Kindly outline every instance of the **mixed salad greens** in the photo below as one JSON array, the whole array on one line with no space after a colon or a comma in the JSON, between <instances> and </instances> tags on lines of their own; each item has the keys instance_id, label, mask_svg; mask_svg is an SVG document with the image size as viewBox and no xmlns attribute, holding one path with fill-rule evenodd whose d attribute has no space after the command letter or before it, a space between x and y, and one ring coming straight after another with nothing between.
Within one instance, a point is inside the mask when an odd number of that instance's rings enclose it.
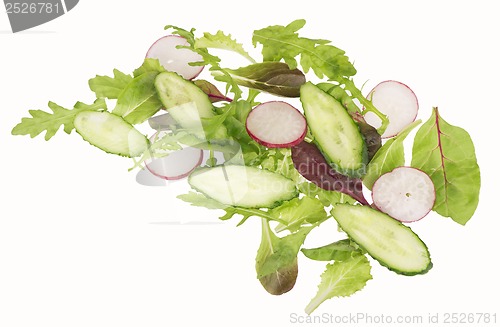
<instances>
[{"instance_id":1,"label":"mixed salad greens","mask_svg":"<svg viewBox=\"0 0 500 327\"><path fill-rule=\"evenodd\" d=\"M414 275L426 273L433 267L427 245L405 224L422 218L432 211L463 225L473 216L479 201L480 173L472 140L465 130L447 123L435 107L431 116L418 130L414 139L411 164L405 167L404 140L422 121L417 120L418 102L414 93L403 83L391 81L381 83L365 96L352 80L356 70L344 51L330 44L329 40L305 38L297 33L305 24L305 20L296 20L285 26L270 26L253 32L253 46L262 48L262 59L256 60L230 35L220 31L197 36L194 29L188 30L173 26L166 26L172 35L158 40L150 49L144 63L129 75L114 68L112 76L96 76L88 82L97 99L89 105L78 101L70 110L49 101L50 112L35 109L12 130L12 134L36 136L44 132L48 141L62 128L69 135L74 129L89 143L111 154L133 158L133 169L145 167L160 178L171 179L187 178L193 190L177 197L192 205L222 211L221 220L239 217L238 227L251 217L262 218L262 237L256 258L256 277L269 293L277 295L291 291L298 276L299 251L308 259L327 262L317 293L306 307L308 315L328 298L348 296L362 289L371 278L371 258L397 274ZM332 219L338 223L339 231L332 232L332 243L317 248L303 249L304 241L313 229ZM222 49L238 53L246 64L235 68L226 67L212 49ZM300 98L303 108L295 109L283 98ZM203 67L208 67L212 81L197 78ZM276 101L258 102L262 93L275 97ZM149 135L143 134L138 127L149 123L152 128ZM372 202L365 198L368 189L372 190Z\"/></svg>"}]
</instances>

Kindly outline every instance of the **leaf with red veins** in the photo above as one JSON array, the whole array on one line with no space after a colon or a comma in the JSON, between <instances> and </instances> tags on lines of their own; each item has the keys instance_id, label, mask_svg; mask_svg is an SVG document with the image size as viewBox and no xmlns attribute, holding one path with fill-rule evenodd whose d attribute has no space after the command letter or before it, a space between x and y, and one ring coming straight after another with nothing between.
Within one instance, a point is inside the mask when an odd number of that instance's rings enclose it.
<instances>
[{"instance_id":1,"label":"leaf with red veins","mask_svg":"<svg viewBox=\"0 0 500 327\"><path fill-rule=\"evenodd\" d=\"M193 81L195 85L199 87L202 91L208 95L211 102L213 103L223 101L231 102L232 100L233 99L227 97L219 91L217 87L211 83L205 80L199 79L201 80L197 80Z\"/></svg>"},{"instance_id":2,"label":"leaf with red veins","mask_svg":"<svg viewBox=\"0 0 500 327\"><path fill-rule=\"evenodd\" d=\"M480 188L480 170L476 158L474 145L470 136L464 129L448 124L439 114L438 109L434 108L431 116L428 121L421 126L416 135L414 141L411 165L424 171L431 177L436 189L436 200L433 210L445 217L450 217L459 224L465 225L473 215L478 205Z\"/></svg>"}]
</instances>

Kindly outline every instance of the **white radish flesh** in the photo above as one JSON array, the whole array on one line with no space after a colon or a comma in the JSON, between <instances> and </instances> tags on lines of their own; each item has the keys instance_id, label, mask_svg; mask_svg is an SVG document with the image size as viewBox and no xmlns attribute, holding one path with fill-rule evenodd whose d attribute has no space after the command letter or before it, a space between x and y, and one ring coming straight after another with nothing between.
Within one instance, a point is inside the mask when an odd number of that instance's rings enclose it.
<instances>
[{"instance_id":1,"label":"white radish flesh","mask_svg":"<svg viewBox=\"0 0 500 327\"><path fill-rule=\"evenodd\" d=\"M389 121L388 129L382 134L382 138L389 138L396 135L416 119L419 107L417 98L413 91L406 85L400 82L389 80L380 83L369 93L367 97L377 109L388 117ZM364 116L367 123L376 128L381 127L381 120L372 112L367 112Z\"/></svg>"},{"instance_id":2,"label":"white radish flesh","mask_svg":"<svg viewBox=\"0 0 500 327\"><path fill-rule=\"evenodd\" d=\"M307 130L307 125L306 120L302 113L288 103L277 101L271 101L259 105L253 109L247 117L246 126L248 132L251 137L262 145L272 148L283 148L295 146L301 142L305 137Z\"/></svg>"},{"instance_id":3,"label":"white radish flesh","mask_svg":"<svg viewBox=\"0 0 500 327\"><path fill-rule=\"evenodd\" d=\"M201 165L203 158L203 151L200 149L192 147L186 147L182 149L170 152L165 156L161 156L147 160L146 165L147 169L155 176L168 180L178 180L187 177L195 169ZM151 139L152 142L161 138L162 134L155 134Z\"/></svg>"},{"instance_id":4,"label":"white radish flesh","mask_svg":"<svg viewBox=\"0 0 500 327\"><path fill-rule=\"evenodd\" d=\"M410 167L400 167L379 177L372 187L372 196L374 205L381 211L402 222L411 222L419 220L424 217L432 210L435 200L435 187L430 177L425 173L418 169Z\"/></svg>"},{"instance_id":5,"label":"white radish flesh","mask_svg":"<svg viewBox=\"0 0 500 327\"><path fill-rule=\"evenodd\" d=\"M156 40L146 53L146 58L153 58L158 59L161 65L168 71L177 73L186 79L190 80L198 76L203 69L203 66L192 66L188 63L202 61L203 59L200 55L190 49L178 48L176 46L189 46L189 44L185 38L175 35L169 35Z\"/></svg>"}]
</instances>

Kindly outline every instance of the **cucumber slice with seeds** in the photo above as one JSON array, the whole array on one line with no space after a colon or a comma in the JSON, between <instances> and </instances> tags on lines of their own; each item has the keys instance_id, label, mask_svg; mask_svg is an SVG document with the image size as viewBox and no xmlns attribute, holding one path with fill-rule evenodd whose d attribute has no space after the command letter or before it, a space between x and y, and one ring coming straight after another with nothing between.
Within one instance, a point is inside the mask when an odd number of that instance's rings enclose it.
<instances>
[{"instance_id":1,"label":"cucumber slice with seeds","mask_svg":"<svg viewBox=\"0 0 500 327\"><path fill-rule=\"evenodd\" d=\"M230 206L235 206L249 208L271 208L280 204L284 201L289 200L297 196L298 192L294 182L280 174L258 168L238 165L223 165L210 168L201 168L194 171L190 176L188 181L192 188L221 203Z\"/></svg>"},{"instance_id":2,"label":"cucumber slice with seeds","mask_svg":"<svg viewBox=\"0 0 500 327\"><path fill-rule=\"evenodd\" d=\"M159 97L162 103L173 119L183 128L191 130L195 135L201 139L205 139L202 124L202 118L209 118L214 116L213 106L207 94L203 92L200 88L193 83L186 80L177 74L172 72L162 72L155 78L155 86Z\"/></svg>"},{"instance_id":3,"label":"cucumber slice with seeds","mask_svg":"<svg viewBox=\"0 0 500 327\"><path fill-rule=\"evenodd\" d=\"M338 204L331 211L332 215L339 224L341 229L356 243L375 259L394 272L404 275L413 275L425 273L433 267L427 247L419 237L408 227L384 213L366 206L351 205L345 204Z\"/></svg>"},{"instance_id":4,"label":"cucumber slice with seeds","mask_svg":"<svg viewBox=\"0 0 500 327\"><path fill-rule=\"evenodd\" d=\"M108 112L82 111L75 116L74 125L77 132L82 136L84 140L106 152L126 157L136 157L142 155L147 149L149 145L149 140L130 124L126 122L123 118L114 114Z\"/></svg>"},{"instance_id":5,"label":"cucumber slice with seeds","mask_svg":"<svg viewBox=\"0 0 500 327\"><path fill-rule=\"evenodd\" d=\"M316 144L320 149L330 165L339 172L354 177L360 177L364 174L365 166L367 162L367 148L363 137L357 125L341 103L312 83L308 82L301 87L300 96L307 122Z\"/></svg>"}]
</instances>

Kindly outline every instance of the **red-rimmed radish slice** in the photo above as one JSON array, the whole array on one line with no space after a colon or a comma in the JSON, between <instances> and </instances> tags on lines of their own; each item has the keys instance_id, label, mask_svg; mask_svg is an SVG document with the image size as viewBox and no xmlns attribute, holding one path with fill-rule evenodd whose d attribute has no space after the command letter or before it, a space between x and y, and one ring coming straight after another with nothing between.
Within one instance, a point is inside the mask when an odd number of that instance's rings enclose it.
<instances>
[{"instance_id":1,"label":"red-rimmed radish slice","mask_svg":"<svg viewBox=\"0 0 500 327\"><path fill-rule=\"evenodd\" d=\"M263 103L255 107L249 114L246 121L246 127L247 131L251 137L262 145L272 148L282 148L295 146L301 142L305 137L307 129L306 119L301 112L289 104L281 101L273 101Z\"/></svg>"},{"instance_id":2,"label":"red-rimmed radish slice","mask_svg":"<svg viewBox=\"0 0 500 327\"><path fill-rule=\"evenodd\" d=\"M198 54L188 49L181 48L177 48L177 46L188 46L189 44L185 38L177 35L169 35L161 38L154 42L147 52L146 58L154 58L158 59L160 63L167 71L176 72L184 78L190 80L198 76L203 69L203 66L192 66L188 63L201 61L204 59Z\"/></svg>"},{"instance_id":3,"label":"red-rimmed radish slice","mask_svg":"<svg viewBox=\"0 0 500 327\"><path fill-rule=\"evenodd\" d=\"M373 104L379 111L388 116L389 122L388 129L382 134L382 138L389 138L396 135L416 119L419 107L417 98L414 92L406 85L398 81L388 80L380 83L368 94L367 99L371 100ZM373 112L368 112L364 117L367 123L376 128L381 127L381 120Z\"/></svg>"},{"instance_id":4,"label":"red-rimmed radish slice","mask_svg":"<svg viewBox=\"0 0 500 327\"><path fill-rule=\"evenodd\" d=\"M192 147L185 147L185 148L171 152L166 156L159 157L150 159L146 161L146 167L155 176L168 180L178 180L187 177L195 169L201 165L203 158L203 151L200 149ZM156 133L151 139L152 141L161 137L161 132L158 137Z\"/></svg>"},{"instance_id":5,"label":"red-rimmed radish slice","mask_svg":"<svg viewBox=\"0 0 500 327\"><path fill-rule=\"evenodd\" d=\"M430 177L425 173L418 169L410 167L398 167L378 178L374 184L372 190L372 196L374 205L381 211L402 222L411 222L419 220L426 216L432 210L435 200L435 187Z\"/></svg>"}]
</instances>

